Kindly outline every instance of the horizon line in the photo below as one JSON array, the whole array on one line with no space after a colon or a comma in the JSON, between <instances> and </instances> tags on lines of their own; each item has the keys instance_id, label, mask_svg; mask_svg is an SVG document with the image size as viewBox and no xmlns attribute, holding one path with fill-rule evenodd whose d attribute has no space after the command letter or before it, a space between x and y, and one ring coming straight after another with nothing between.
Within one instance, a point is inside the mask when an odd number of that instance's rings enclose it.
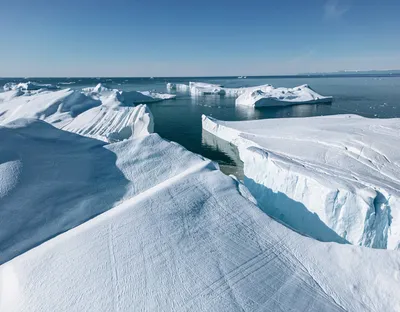
<instances>
[{"instance_id":1,"label":"horizon line","mask_svg":"<svg viewBox=\"0 0 400 312\"><path fill-rule=\"evenodd\" d=\"M358 76L372 74L379 72L384 75L400 75L400 69L393 69L391 70L344 70L332 72L318 72L308 73L286 74L278 74L256 75L211 75L189 76L24 76L26 77L18 76L0 76L0 79L20 79L43 78L51 78L55 79L58 78L73 79L77 78L84 79L91 79L114 78L144 78L148 79L152 78L156 79L169 78L232 78L247 77L242 79L252 78L271 77L293 77L324 76L337 76L341 75L346 76Z\"/></svg>"}]
</instances>

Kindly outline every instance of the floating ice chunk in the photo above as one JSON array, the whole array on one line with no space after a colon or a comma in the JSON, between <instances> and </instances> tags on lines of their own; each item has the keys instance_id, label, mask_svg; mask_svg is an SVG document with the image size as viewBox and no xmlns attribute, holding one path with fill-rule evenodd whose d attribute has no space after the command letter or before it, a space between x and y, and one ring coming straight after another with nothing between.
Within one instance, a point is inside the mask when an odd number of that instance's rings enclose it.
<instances>
[{"instance_id":1,"label":"floating ice chunk","mask_svg":"<svg viewBox=\"0 0 400 312\"><path fill-rule=\"evenodd\" d=\"M217 84L212 84L200 82L190 82L189 86L183 85L178 88L178 85L170 83L166 85L169 90L185 91L189 90L192 96L219 95L227 97L237 97L236 102L237 105L244 105L253 107L266 106L282 106L298 104L305 104L328 103L332 103L332 97L329 97L320 95L314 91L307 85L303 85L293 88L275 88L268 84L259 86L235 88L225 88L221 85Z\"/></svg>"},{"instance_id":2,"label":"floating ice chunk","mask_svg":"<svg viewBox=\"0 0 400 312\"><path fill-rule=\"evenodd\" d=\"M229 88L224 88L226 98L227 97L238 97L243 94L248 92L252 92L258 90L263 90L261 91L272 89L270 88L274 88L269 84L265 84L267 85L263 85L251 87Z\"/></svg>"},{"instance_id":3,"label":"floating ice chunk","mask_svg":"<svg viewBox=\"0 0 400 312\"><path fill-rule=\"evenodd\" d=\"M214 95L212 94L220 95L224 95L225 93L221 85L217 84L213 84L198 82L189 82L189 87L191 95L199 96L206 95Z\"/></svg>"},{"instance_id":4,"label":"floating ice chunk","mask_svg":"<svg viewBox=\"0 0 400 312\"><path fill-rule=\"evenodd\" d=\"M242 105L254 107L271 106L283 106L297 104L305 104L328 103L332 103L332 97L323 96L317 93L307 85L304 85L293 88L275 88L271 86L267 88L256 88L258 89L251 88L239 96L236 100L236 105Z\"/></svg>"},{"instance_id":5,"label":"floating ice chunk","mask_svg":"<svg viewBox=\"0 0 400 312\"><path fill-rule=\"evenodd\" d=\"M167 89L170 90L175 90L181 92L189 92L194 96L218 94L223 96L224 92L221 85L216 84L212 84L200 82L189 82L189 85L183 84L167 83Z\"/></svg>"},{"instance_id":6,"label":"floating ice chunk","mask_svg":"<svg viewBox=\"0 0 400 312\"><path fill-rule=\"evenodd\" d=\"M324 241L340 241L339 236L354 244L378 248L398 249L400 245L400 172L400 148L398 142L400 135L400 119L369 119L354 115L339 115L326 117L275 119L235 122L224 122L203 116L203 129L221 138L238 146L241 158L244 163L245 184L250 190L261 206L267 213L303 233Z\"/></svg>"},{"instance_id":7,"label":"floating ice chunk","mask_svg":"<svg viewBox=\"0 0 400 312\"><path fill-rule=\"evenodd\" d=\"M18 180L8 184L8 190L0 201L0 311L119 311L147 311L396 311L400 304L399 253L345 245L321 243L298 234L271 219L248 200L245 190L236 180L222 174L211 161L189 152L177 144L168 142L154 134L105 146L102 142L59 130L42 121L21 121L0 128L0 166L7 177Z\"/></svg>"},{"instance_id":8,"label":"floating ice chunk","mask_svg":"<svg viewBox=\"0 0 400 312\"><path fill-rule=\"evenodd\" d=\"M29 81L25 83L21 83L17 84L12 82L8 83L6 83L3 87L4 91L9 91L19 89L29 91L44 89L50 90L54 90L58 89L58 87L54 85L48 84L41 84Z\"/></svg>"},{"instance_id":9,"label":"floating ice chunk","mask_svg":"<svg viewBox=\"0 0 400 312\"><path fill-rule=\"evenodd\" d=\"M161 93L150 91L138 91L141 93L146 96L148 96L154 99L155 100L164 100L175 99L176 97L176 95L175 94Z\"/></svg>"},{"instance_id":10,"label":"floating ice chunk","mask_svg":"<svg viewBox=\"0 0 400 312\"><path fill-rule=\"evenodd\" d=\"M190 91L189 85L183 84L167 83L167 89L173 91L171 90L175 90L181 92L186 92Z\"/></svg>"},{"instance_id":11,"label":"floating ice chunk","mask_svg":"<svg viewBox=\"0 0 400 312\"><path fill-rule=\"evenodd\" d=\"M177 96L172 94L160 93L152 91L131 91L127 92L123 92L124 100L125 104L141 104L159 102L165 100L173 99Z\"/></svg>"}]
</instances>

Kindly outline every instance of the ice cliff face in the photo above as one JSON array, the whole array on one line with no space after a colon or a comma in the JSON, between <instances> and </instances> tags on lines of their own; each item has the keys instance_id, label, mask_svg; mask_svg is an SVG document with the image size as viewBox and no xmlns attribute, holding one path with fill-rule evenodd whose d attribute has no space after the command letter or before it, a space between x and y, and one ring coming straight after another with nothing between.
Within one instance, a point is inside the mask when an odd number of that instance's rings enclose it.
<instances>
[{"instance_id":1,"label":"ice cliff face","mask_svg":"<svg viewBox=\"0 0 400 312\"><path fill-rule=\"evenodd\" d=\"M14 312L27 311L127 311L131 310L198 311L397 311L400 306L399 253L317 241L300 235L270 218L247 199L246 190L238 181L222 174L214 163L190 152L175 143L165 141L155 134L111 144L58 129L43 121L21 119L0 127L0 293L0 311Z\"/></svg>"},{"instance_id":2,"label":"ice cliff face","mask_svg":"<svg viewBox=\"0 0 400 312\"><path fill-rule=\"evenodd\" d=\"M397 142L400 136L400 124L398 119L369 119L353 115L305 118L262 120L238 122L223 122L203 116L203 129L221 138L238 146L241 158L244 163L245 183L264 210L270 215L300 232L323 241L334 241L341 242L345 240L357 245L379 248L398 249L400 245L400 191L399 148Z\"/></svg>"}]
</instances>

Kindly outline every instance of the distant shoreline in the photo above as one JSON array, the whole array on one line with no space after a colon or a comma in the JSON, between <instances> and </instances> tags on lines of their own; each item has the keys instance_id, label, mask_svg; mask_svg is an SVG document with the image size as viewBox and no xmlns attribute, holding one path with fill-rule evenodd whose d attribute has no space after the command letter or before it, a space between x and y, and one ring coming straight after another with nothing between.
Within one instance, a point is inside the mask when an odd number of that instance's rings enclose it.
<instances>
[{"instance_id":1,"label":"distant shoreline","mask_svg":"<svg viewBox=\"0 0 400 312\"><path fill-rule=\"evenodd\" d=\"M342 72L338 73L316 74L306 74L284 75L276 75L254 76L247 76L247 79L263 79L268 78L272 79L303 78L337 78L378 77L386 78L391 77L400 77L400 71L396 72L390 73L378 73L374 72L368 73L364 73ZM67 80L80 79L149 79L153 80L174 79L233 79L238 78L238 76L182 76L148 77L137 77L113 76L91 77L62 77L40 76L38 77L0 77L0 80L11 79L27 80L42 79L63 79Z\"/></svg>"}]
</instances>

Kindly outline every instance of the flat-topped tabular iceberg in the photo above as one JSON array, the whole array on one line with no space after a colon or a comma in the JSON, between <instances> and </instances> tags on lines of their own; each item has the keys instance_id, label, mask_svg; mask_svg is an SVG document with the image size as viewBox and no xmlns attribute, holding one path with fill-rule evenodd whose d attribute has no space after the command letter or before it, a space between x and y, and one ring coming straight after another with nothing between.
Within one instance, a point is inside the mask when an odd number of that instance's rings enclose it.
<instances>
[{"instance_id":1,"label":"flat-topped tabular iceberg","mask_svg":"<svg viewBox=\"0 0 400 312\"><path fill-rule=\"evenodd\" d=\"M198 82L189 82L189 87L191 95L214 95L212 94L224 95L225 93L221 85L217 84L213 84Z\"/></svg>"},{"instance_id":2,"label":"flat-topped tabular iceberg","mask_svg":"<svg viewBox=\"0 0 400 312\"><path fill-rule=\"evenodd\" d=\"M174 94L162 93L150 91L138 91L142 94L146 96L148 96L156 100L166 100L175 99L176 97L176 95Z\"/></svg>"},{"instance_id":3,"label":"flat-topped tabular iceberg","mask_svg":"<svg viewBox=\"0 0 400 312\"><path fill-rule=\"evenodd\" d=\"M167 83L167 89L185 92L189 90L192 96L217 95L228 97L236 97L236 105L243 105L252 107L273 106L282 106L298 104L308 104L331 103L333 99L329 96L323 96L317 93L307 85L303 85L292 88L283 88L285 87L275 88L269 84L250 87L230 88L226 88L220 85L198 82L190 82L189 85Z\"/></svg>"},{"instance_id":4,"label":"flat-topped tabular iceberg","mask_svg":"<svg viewBox=\"0 0 400 312\"><path fill-rule=\"evenodd\" d=\"M154 134L110 144L57 129L40 120L19 120L0 129L0 234L0 311L14 312L93 311L225 311L397 311L400 305L400 285L399 280L400 254L396 251L376 250L347 245L322 243L300 235L271 219L241 194L242 187L237 181L221 173L214 163L190 152L175 143L167 142Z\"/></svg>"},{"instance_id":5,"label":"flat-topped tabular iceberg","mask_svg":"<svg viewBox=\"0 0 400 312\"><path fill-rule=\"evenodd\" d=\"M182 92L186 92L190 90L189 85L184 84L168 83L167 82L167 86L166 86L168 90L172 91L174 90Z\"/></svg>"},{"instance_id":6,"label":"flat-topped tabular iceberg","mask_svg":"<svg viewBox=\"0 0 400 312\"><path fill-rule=\"evenodd\" d=\"M251 88L242 93L236 100L236 105L243 105L253 107L276 106L284 106L296 104L307 104L328 103L332 103L332 97L323 96L317 93L307 85L302 85L294 88L275 88L271 86L266 86L259 88Z\"/></svg>"},{"instance_id":7,"label":"flat-topped tabular iceberg","mask_svg":"<svg viewBox=\"0 0 400 312\"><path fill-rule=\"evenodd\" d=\"M369 119L354 115L337 115L324 117L275 119L233 122L224 122L203 116L203 129L238 146L240 157L244 163L245 184L267 213L303 233L324 241L340 241L335 234L354 244L377 248L400 249L400 144L400 119Z\"/></svg>"},{"instance_id":8,"label":"flat-topped tabular iceberg","mask_svg":"<svg viewBox=\"0 0 400 312\"><path fill-rule=\"evenodd\" d=\"M122 101L126 105L152 103L175 98L177 96L172 94L167 94L150 91L122 91L115 89L110 89L99 83L96 87L92 88L86 88L82 91L93 97L102 98L103 102L107 97L115 100L119 106Z\"/></svg>"},{"instance_id":9,"label":"flat-topped tabular iceberg","mask_svg":"<svg viewBox=\"0 0 400 312\"><path fill-rule=\"evenodd\" d=\"M40 89L35 91L23 91L19 88L9 91L0 94L0 124L4 124L20 118L38 118L52 124L58 128L106 141L112 141L125 139L131 136L139 136L153 132L154 126L152 114L145 104L133 107L125 106L123 92L115 89L109 89L100 84L93 88L86 88L81 91L69 89L65 89L54 91Z\"/></svg>"},{"instance_id":10,"label":"flat-topped tabular iceberg","mask_svg":"<svg viewBox=\"0 0 400 312\"><path fill-rule=\"evenodd\" d=\"M182 92L190 92L191 96L212 95L224 95L225 93L222 86L218 84L214 84L199 82L189 82L189 85L183 84L167 83L167 89L170 90L174 90Z\"/></svg>"}]
</instances>

